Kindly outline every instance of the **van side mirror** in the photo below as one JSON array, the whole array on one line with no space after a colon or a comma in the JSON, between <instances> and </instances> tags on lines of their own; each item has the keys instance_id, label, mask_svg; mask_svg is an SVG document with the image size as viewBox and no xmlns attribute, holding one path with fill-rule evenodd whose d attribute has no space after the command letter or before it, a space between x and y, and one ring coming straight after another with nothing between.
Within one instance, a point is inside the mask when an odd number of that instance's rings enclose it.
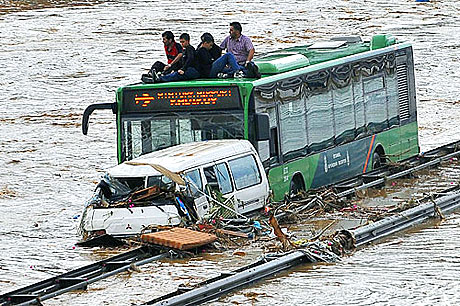
<instances>
[{"instance_id":1,"label":"van side mirror","mask_svg":"<svg viewBox=\"0 0 460 306\"><path fill-rule=\"evenodd\" d=\"M259 113L254 114L255 129L256 135L256 140L259 141L269 140L270 138L270 131L269 118L268 114Z\"/></svg>"}]
</instances>

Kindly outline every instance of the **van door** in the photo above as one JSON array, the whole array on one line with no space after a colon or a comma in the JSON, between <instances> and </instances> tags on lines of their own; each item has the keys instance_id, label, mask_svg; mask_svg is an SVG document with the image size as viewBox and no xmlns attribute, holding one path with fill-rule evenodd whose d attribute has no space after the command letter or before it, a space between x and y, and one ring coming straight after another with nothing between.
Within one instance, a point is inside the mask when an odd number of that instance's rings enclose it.
<instances>
[{"instance_id":1,"label":"van door","mask_svg":"<svg viewBox=\"0 0 460 306\"><path fill-rule=\"evenodd\" d=\"M220 202L224 203L230 208L237 211L237 207L236 202L233 198L233 193L234 189L229 172L227 164L223 162L211 166L207 166L203 168L204 178L205 176L207 186L212 190L210 191L215 191L215 195ZM207 188L204 189L207 191Z\"/></svg>"},{"instance_id":2,"label":"van door","mask_svg":"<svg viewBox=\"0 0 460 306\"><path fill-rule=\"evenodd\" d=\"M185 178L188 185L188 191L190 196L194 198L195 209L197 213L198 218L202 218L209 210L210 206L206 196L204 192L202 177L201 173L199 169L194 169L184 173Z\"/></svg>"},{"instance_id":3,"label":"van door","mask_svg":"<svg viewBox=\"0 0 460 306\"><path fill-rule=\"evenodd\" d=\"M237 210L239 213L243 213L255 210L263 207L268 196L268 189L269 191L268 183L261 164L257 162L255 156L251 155L248 155L234 159L228 161L229 166L235 186L235 197L237 201Z\"/></svg>"}]
</instances>

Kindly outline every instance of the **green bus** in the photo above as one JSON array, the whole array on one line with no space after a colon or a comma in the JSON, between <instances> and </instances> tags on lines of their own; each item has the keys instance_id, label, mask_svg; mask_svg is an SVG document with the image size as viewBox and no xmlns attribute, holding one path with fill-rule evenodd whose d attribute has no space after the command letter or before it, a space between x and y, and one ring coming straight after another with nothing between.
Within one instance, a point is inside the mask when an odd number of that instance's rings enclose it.
<instances>
[{"instance_id":1,"label":"green bus","mask_svg":"<svg viewBox=\"0 0 460 306\"><path fill-rule=\"evenodd\" d=\"M111 109L116 115L118 155L119 164L140 155L182 143L215 139L247 139L254 145L265 168L275 200L281 200L286 193L329 185L371 170L387 162L395 162L419 153L414 73L413 50L409 43L399 42L389 35L374 35L370 41L362 41L360 37L341 37L302 46L297 46L262 54L254 60L263 76L259 79L236 78L232 79L202 79L180 82L129 85L119 88L116 93L116 102L90 105L85 111L83 118L83 134L87 133L90 114L96 109Z\"/></svg>"}]
</instances>

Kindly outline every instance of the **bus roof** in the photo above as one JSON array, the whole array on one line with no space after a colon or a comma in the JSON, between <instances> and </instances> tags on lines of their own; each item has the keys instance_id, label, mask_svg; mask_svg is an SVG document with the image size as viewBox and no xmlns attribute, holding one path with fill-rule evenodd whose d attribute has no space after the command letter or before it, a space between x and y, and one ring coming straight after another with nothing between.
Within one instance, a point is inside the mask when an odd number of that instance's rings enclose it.
<instances>
[{"instance_id":1,"label":"bus roof","mask_svg":"<svg viewBox=\"0 0 460 306\"><path fill-rule=\"evenodd\" d=\"M373 35L371 41L362 41L359 36L337 37L304 45L291 47L262 54L255 57L254 61L258 67L262 77L260 80L244 78L216 79L200 79L187 81L149 84L138 83L119 88L120 91L124 89L160 88L180 87L215 86L238 85L242 85L246 84L257 85L264 82L265 77L272 80L274 76L299 69L308 67L314 70L320 64L332 64L335 60L349 56L400 44L393 36L386 34Z\"/></svg>"}]
</instances>

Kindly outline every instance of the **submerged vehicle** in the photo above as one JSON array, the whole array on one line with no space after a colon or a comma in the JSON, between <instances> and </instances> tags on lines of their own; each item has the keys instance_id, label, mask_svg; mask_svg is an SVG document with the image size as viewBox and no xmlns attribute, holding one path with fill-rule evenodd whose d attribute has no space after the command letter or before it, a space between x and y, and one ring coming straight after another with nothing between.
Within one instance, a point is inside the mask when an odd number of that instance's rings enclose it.
<instances>
[{"instance_id":1,"label":"submerged vehicle","mask_svg":"<svg viewBox=\"0 0 460 306\"><path fill-rule=\"evenodd\" d=\"M224 209L237 216L262 208L269 197L269 185L263 167L253 146L247 140L213 140L209 141L188 143L149 153L118 165L109 170L98 185L94 195L88 202L83 213L80 228L84 236L108 234L117 237L129 236L148 231L157 226L175 226L184 221L196 221L212 214L215 209Z\"/></svg>"},{"instance_id":2,"label":"submerged vehicle","mask_svg":"<svg viewBox=\"0 0 460 306\"><path fill-rule=\"evenodd\" d=\"M118 162L124 163L167 148L173 151L181 144L222 139L246 139L254 146L268 179L274 200L282 200L286 194L332 184L369 171L386 163L399 161L419 153L413 53L412 46L408 43L398 41L390 35L375 35L368 41L362 41L360 37L340 37L262 54L254 59L262 75L260 79L237 78L233 79L200 79L188 81L148 84L140 83L121 87L117 90L115 103L91 104L85 111L82 125L83 133L87 134L90 114L97 109L110 109L116 114Z\"/></svg>"}]
</instances>

